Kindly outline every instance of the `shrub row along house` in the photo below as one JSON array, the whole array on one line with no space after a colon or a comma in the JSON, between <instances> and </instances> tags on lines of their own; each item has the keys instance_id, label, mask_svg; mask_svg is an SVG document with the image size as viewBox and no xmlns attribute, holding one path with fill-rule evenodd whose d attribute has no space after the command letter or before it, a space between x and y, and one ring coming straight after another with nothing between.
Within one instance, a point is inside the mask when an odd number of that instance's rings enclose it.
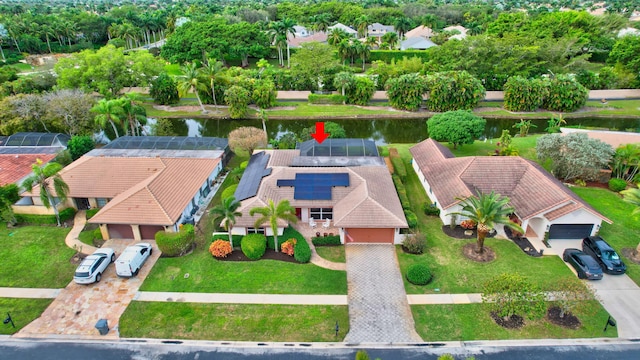
<instances>
[{"instance_id":1,"label":"shrub row along house","mask_svg":"<svg viewBox=\"0 0 640 360\"><path fill-rule=\"evenodd\" d=\"M428 195L440 210L440 217L445 224L450 224L452 215L461 211L460 198L472 197L479 191L483 193L495 192L509 197L527 237L541 239L579 239L596 234L600 228L602 221L612 222L599 213L536 163L517 156L475 156L456 158L445 146L431 139L427 139L411 148L413 167ZM459 218L455 220L458 225L464 218Z\"/></svg>"},{"instance_id":2,"label":"shrub row along house","mask_svg":"<svg viewBox=\"0 0 640 360\"><path fill-rule=\"evenodd\" d=\"M87 222L99 224L104 239L119 238L140 240L153 239L157 231L177 231L180 224L190 222L202 205L201 201L209 195L216 178L221 172L228 153L227 139L214 138L170 137L125 137L119 138L103 148L93 150L59 172L60 176L70 186L66 203L56 202L59 209L70 207L80 210L94 208L101 209ZM33 191L22 193L22 199L13 206L15 214L53 214L53 209L44 208L39 198L40 188L34 187Z\"/></svg>"},{"instance_id":3,"label":"shrub row along house","mask_svg":"<svg viewBox=\"0 0 640 360\"><path fill-rule=\"evenodd\" d=\"M400 230L408 226L388 169L383 159L379 156L374 141L359 139L328 139L320 144L313 140L301 143L296 150L272 150L260 151L253 154L235 193L235 198L241 201L240 211L243 215L237 218L232 233L242 235L258 232L273 235L268 223L264 227L254 228L257 216L249 216L251 208L266 206L269 201L289 200L294 208L301 225L311 232L318 231L334 231L339 234L342 243L401 243L402 237ZM278 235L282 234L287 224L282 220L278 225Z\"/></svg>"}]
</instances>

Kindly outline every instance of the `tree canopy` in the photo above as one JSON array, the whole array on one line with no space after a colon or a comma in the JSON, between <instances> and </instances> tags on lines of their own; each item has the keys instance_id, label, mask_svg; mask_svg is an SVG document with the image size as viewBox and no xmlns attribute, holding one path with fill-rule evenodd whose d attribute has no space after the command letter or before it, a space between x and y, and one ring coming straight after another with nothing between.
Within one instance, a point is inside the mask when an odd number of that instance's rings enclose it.
<instances>
[{"instance_id":1,"label":"tree canopy","mask_svg":"<svg viewBox=\"0 0 640 360\"><path fill-rule=\"evenodd\" d=\"M458 145L467 144L471 144L485 132L486 120L466 110L458 110L456 111L450 111L432 116L427 122L428 133L431 138L437 141L446 141L454 145L455 149Z\"/></svg>"}]
</instances>

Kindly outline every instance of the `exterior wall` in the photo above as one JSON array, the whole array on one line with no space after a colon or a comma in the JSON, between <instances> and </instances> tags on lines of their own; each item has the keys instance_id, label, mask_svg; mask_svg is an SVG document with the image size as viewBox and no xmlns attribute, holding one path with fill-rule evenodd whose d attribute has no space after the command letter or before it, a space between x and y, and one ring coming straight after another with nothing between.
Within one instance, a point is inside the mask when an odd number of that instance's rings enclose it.
<instances>
[{"instance_id":1,"label":"exterior wall","mask_svg":"<svg viewBox=\"0 0 640 360\"><path fill-rule=\"evenodd\" d=\"M525 220L524 219L522 226L526 232L527 227L531 227L532 229L540 239L544 238L545 233L549 230L550 222L546 218L540 217L537 217Z\"/></svg>"},{"instance_id":2,"label":"exterior wall","mask_svg":"<svg viewBox=\"0 0 640 360\"><path fill-rule=\"evenodd\" d=\"M13 212L17 214L40 215L54 215L54 211L53 207L47 209L42 203L38 197L31 197L33 204L31 205L12 205ZM56 206L59 211L72 206L75 210L75 205L72 199L68 197L67 201L58 203Z\"/></svg>"},{"instance_id":3,"label":"exterior wall","mask_svg":"<svg viewBox=\"0 0 640 360\"><path fill-rule=\"evenodd\" d=\"M237 226L232 228L232 235L246 235L248 234L247 230L249 230L245 227L241 227ZM270 226L265 228L265 235L268 236L273 236L273 232ZM284 229L283 227L278 227L278 236L279 236L283 235Z\"/></svg>"},{"instance_id":4,"label":"exterior wall","mask_svg":"<svg viewBox=\"0 0 640 360\"><path fill-rule=\"evenodd\" d=\"M191 213L195 206L201 206L200 200L204 198L203 195L208 187L210 192L212 189L212 185L218 175L222 170L222 162L219 162L216 168L208 177L206 181L194 195L183 211L181 216L176 223L174 227L174 231L177 231L177 226L185 219L191 216Z\"/></svg>"},{"instance_id":5,"label":"exterior wall","mask_svg":"<svg viewBox=\"0 0 640 360\"><path fill-rule=\"evenodd\" d=\"M400 228L395 228L394 233L394 244L398 245L401 244L404 239L404 234L401 234L400 232Z\"/></svg>"}]
</instances>

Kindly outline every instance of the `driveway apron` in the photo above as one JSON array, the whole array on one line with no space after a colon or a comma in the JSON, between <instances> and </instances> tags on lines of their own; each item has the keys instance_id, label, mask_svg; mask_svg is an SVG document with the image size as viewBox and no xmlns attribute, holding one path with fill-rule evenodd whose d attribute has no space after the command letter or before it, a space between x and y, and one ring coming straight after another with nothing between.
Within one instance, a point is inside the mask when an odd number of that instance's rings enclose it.
<instances>
[{"instance_id":1,"label":"driveway apron","mask_svg":"<svg viewBox=\"0 0 640 360\"><path fill-rule=\"evenodd\" d=\"M640 339L640 288L625 274L623 275L605 275L602 280L587 282L595 291L602 305L617 322L618 337L629 339Z\"/></svg>"},{"instance_id":2,"label":"driveway apron","mask_svg":"<svg viewBox=\"0 0 640 360\"><path fill-rule=\"evenodd\" d=\"M161 254L154 241L144 240L153 246L153 253L145 262L137 276L130 278L119 278L115 273L115 264L111 264L103 274L101 282L88 285L79 285L72 281L66 288L62 289L57 297L43 313L40 317L29 324L13 336L18 337L32 338L58 336L62 337L69 336L73 338L108 338L115 339L119 337L118 330L119 318L137 293L140 286ZM102 246L113 248L117 256L121 254L125 247L134 244L134 240L109 240ZM99 319L107 319L111 331L105 336L100 336L95 326Z\"/></svg>"},{"instance_id":3,"label":"driveway apron","mask_svg":"<svg viewBox=\"0 0 640 360\"><path fill-rule=\"evenodd\" d=\"M422 340L416 332L412 314L408 302L394 246L381 244L347 244L346 253L350 330L345 339L347 343L381 342L386 343L396 343L421 342Z\"/></svg>"}]
</instances>

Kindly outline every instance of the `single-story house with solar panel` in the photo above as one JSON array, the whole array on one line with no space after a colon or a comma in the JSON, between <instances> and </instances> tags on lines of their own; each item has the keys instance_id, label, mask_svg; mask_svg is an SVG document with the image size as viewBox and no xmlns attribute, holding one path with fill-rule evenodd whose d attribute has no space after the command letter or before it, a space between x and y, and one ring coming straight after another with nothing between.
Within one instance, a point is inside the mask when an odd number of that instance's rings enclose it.
<instances>
[{"instance_id":1,"label":"single-story house with solar panel","mask_svg":"<svg viewBox=\"0 0 640 360\"><path fill-rule=\"evenodd\" d=\"M197 221L202 214L218 183L216 179L223 169L224 158L228 151L227 140L218 138L170 137L121 137L102 148L93 150L60 171L60 175L69 187L67 202L57 204L58 209L70 207L80 210L95 208L100 210L87 222L99 225L104 239L116 238L141 240L153 239L157 231L177 231L180 224ZM34 187L33 191L22 194L22 199L12 207L16 213L29 214L53 214L53 209L46 209L39 200L40 188Z\"/></svg>"},{"instance_id":2,"label":"single-story house with solar panel","mask_svg":"<svg viewBox=\"0 0 640 360\"><path fill-rule=\"evenodd\" d=\"M312 140L299 144L296 150L268 150L256 151L251 157L235 193L235 198L241 201L240 211L243 215L238 217L232 230L234 234L264 233L269 236L273 235L269 224L255 228L256 216L249 216L250 209L257 207L265 207L271 199L276 203L287 199L295 209L298 220L297 229L307 236L317 232L339 234L343 243L380 243L399 244L402 240L401 229L407 228L407 222L389 171L383 159L379 156L375 142L361 139L328 139L320 143ZM281 220L278 227L278 234L282 234L288 224Z\"/></svg>"},{"instance_id":3,"label":"single-story house with solar panel","mask_svg":"<svg viewBox=\"0 0 640 360\"><path fill-rule=\"evenodd\" d=\"M612 223L609 219L603 216L535 162L516 156L503 157L491 156L473 156L456 158L449 149L431 138L411 147L412 165L429 197L440 210L440 217L444 224L450 224L452 214L461 212L460 199L476 195L478 191L485 193L495 192L510 198L510 204L515 208L515 214L521 221L527 237L540 239L580 239L597 234L602 222ZM464 218L458 216L456 223L460 223Z\"/></svg>"}]
</instances>

